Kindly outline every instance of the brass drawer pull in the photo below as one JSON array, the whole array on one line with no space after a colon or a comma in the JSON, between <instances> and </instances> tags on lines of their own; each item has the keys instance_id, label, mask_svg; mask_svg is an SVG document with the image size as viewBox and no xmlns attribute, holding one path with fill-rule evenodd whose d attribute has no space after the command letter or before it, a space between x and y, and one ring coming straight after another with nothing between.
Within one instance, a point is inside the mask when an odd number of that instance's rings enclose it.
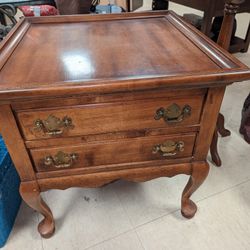
<instances>
[{"instance_id":1,"label":"brass drawer pull","mask_svg":"<svg viewBox=\"0 0 250 250\"><path fill-rule=\"evenodd\" d=\"M158 153L165 157L168 156L173 156L180 152L184 151L184 142L182 141L175 142L171 140L168 140L164 142L164 143L156 145L153 148L152 153L156 154L157 153Z\"/></svg>"},{"instance_id":2,"label":"brass drawer pull","mask_svg":"<svg viewBox=\"0 0 250 250\"><path fill-rule=\"evenodd\" d=\"M79 157L78 158L78 154L74 153L70 154L65 153L61 151L59 151L54 157L50 156L51 155L45 157L43 163L46 167L47 166L58 168L68 168L72 166L76 161Z\"/></svg>"},{"instance_id":3,"label":"brass drawer pull","mask_svg":"<svg viewBox=\"0 0 250 250\"><path fill-rule=\"evenodd\" d=\"M60 135L67 129L73 129L74 127L73 123L71 118L66 116L62 119L58 118L53 115L49 115L49 117L45 120L37 119L34 123L34 130L39 132L42 131L46 134L51 136Z\"/></svg>"},{"instance_id":4,"label":"brass drawer pull","mask_svg":"<svg viewBox=\"0 0 250 250\"><path fill-rule=\"evenodd\" d=\"M191 115L191 108L189 105L185 105L182 110L180 107L180 106L174 103L175 104L173 104L166 108L162 108L162 107L157 110L154 118L156 119L154 120L158 120L162 118L168 123L175 123L183 121L184 118Z\"/></svg>"}]
</instances>

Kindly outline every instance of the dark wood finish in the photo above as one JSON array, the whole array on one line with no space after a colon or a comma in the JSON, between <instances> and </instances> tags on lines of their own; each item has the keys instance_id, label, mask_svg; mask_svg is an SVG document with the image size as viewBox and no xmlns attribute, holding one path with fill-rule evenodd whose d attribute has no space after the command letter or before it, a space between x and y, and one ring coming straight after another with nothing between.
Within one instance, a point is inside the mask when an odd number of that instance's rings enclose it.
<instances>
[{"instance_id":1,"label":"dark wood finish","mask_svg":"<svg viewBox=\"0 0 250 250\"><path fill-rule=\"evenodd\" d=\"M212 160L215 164L216 166L220 167L222 164L222 162L218 152L218 130L216 126L216 130L215 128L214 132L210 148L211 156Z\"/></svg>"},{"instance_id":2,"label":"dark wood finish","mask_svg":"<svg viewBox=\"0 0 250 250\"><path fill-rule=\"evenodd\" d=\"M41 200L40 193L50 189L64 189L72 187L99 187L120 179L137 182L149 180L160 177L172 177L178 174L190 175L190 179L182 195L181 211L184 217L191 218L195 213L197 208L190 198L205 179L208 173L208 166L206 159L226 86L234 82L250 79L250 70L240 62L172 12L164 12L132 13L108 15L64 16L32 18L21 21L0 47L0 128L22 181L20 189L21 195L28 205L43 215L45 219L39 224L38 230L44 238L52 235L55 227L52 214L47 205ZM43 128L39 135L33 132L34 126L39 129ZM50 114L56 116L59 120L53 118L47 119ZM45 43L44 30L47 35ZM18 59L24 63L17 63Z\"/></svg>"},{"instance_id":3,"label":"dark wood finish","mask_svg":"<svg viewBox=\"0 0 250 250\"><path fill-rule=\"evenodd\" d=\"M225 125L225 120L224 116L220 113L218 117L217 126L218 131L222 137L226 137L231 135L231 132L227 129L225 128L224 123Z\"/></svg>"},{"instance_id":4,"label":"dark wood finish","mask_svg":"<svg viewBox=\"0 0 250 250\"><path fill-rule=\"evenodd\" d=\"M242 111L242 117L241 121L240 132L244 137L245 141L249 143L250 145L250 92L244 103L244 105Z\"/></svg>"},{"instance_id":5,"label":"dark wood finish","mask_svg":"<svg viewBox=\"0 0 250 250\"><path fill-rule=\"evenodd\" d=\"M92 1L90 0L83 0L85 1L77 0L71 0L70 2L67 0L55 0L56 5L58 10L59 10L60 15L65 15L82 14L86 14L90 13L90 9Z\"/></svg>"},{"instance_id":6,"label":"dark wood finish","mask_svg":"<svg viewBox=\"0 0 250 250\"><path fill-rule=\"evenodd\" d=\"M225 4L225 12L221 29L218 39L217 43L223 48L226 50L229 50L232 32L233 32L233 28L235 16L241 4L244 3L244 0L227 0ZM222 164L218 151L218 145L217 147L218 139L218 133L220 133L223 137L230 136L231 132L225 128L224 123L224 117L220 112L217 121L216 129L215 129L210 149L212 159L216 166L221 166Z\"/></svg>"},{"instance_id":7,"label":"dark wood finish","mask_svg":"<svg viewBox=\"0 0 250 250\"><path fill-rule=\"evenodd\" d=\"M224 14L225 12L221 29L217 43L223 48L227 50L228 50L230 46L231 36L233 29L233 24L235 17L236 13L237 13L239 8L241 4L245 2L245 0L226 0ZM249 8L250 10L250 5Z\"/></svg>"},{"instance_id":8,"label":"dark wood finish","mask_svg":"<svg viewBox=\"0 0 250 250\"><path fill-rule=\"evenodd\" d=\"M204 1L196 0L169 0L170 2L174 2L182 5L196 9L204 12L203 22L202 24L201 31L208 36L210 35L212 23L213 18L216 17L223 16L224 14L224 8L225 2L227 3L240 4L240 6L237 10L237 13L245 13L243 12L249 13L250 11L250 1L246 1L242 4L241 5L242 1L238 0L232 1L234 0L202 0ZM247 52L249 46L250 38L250 23L249 26L245 39L236 38L233 42L232 46L230 46L230 51L231 53L242 52Z\"/></svg>"}]
</instances>

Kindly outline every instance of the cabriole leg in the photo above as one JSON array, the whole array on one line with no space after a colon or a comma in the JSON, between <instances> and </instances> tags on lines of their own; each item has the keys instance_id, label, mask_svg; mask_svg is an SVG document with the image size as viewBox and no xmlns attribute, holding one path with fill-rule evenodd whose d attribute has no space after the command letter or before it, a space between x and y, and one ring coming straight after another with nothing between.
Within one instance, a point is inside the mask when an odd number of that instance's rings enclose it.
<instances>
[{"instance_id":1,"label":"cabriole leg","mask_svg":"<svg viewBox=\"0 0 250 250\"><path fill-rule=\"evenodd\" d=\"M218 131L221 135L222 137L226 137L231 135L231 132L227 129L225 127L225 120L224 116L220 113L219 113L217 121L217 125Z\"/></svg>"},{"instance_id":2,"label":"cabriole leg","mask_svg":"<svg viewBox=\"0 0 250 250\"><path fill-rule=\"evenodd\" d=\"M43 215L44 219L40 222L38 226L38 230L42 237L47 238L51 237L54 233L55 229L55 225L52 213L50 209L41 197L40 193L40 189L35 181L30 181L32 182L25 182L21 183L20 188L20 193L24 201L32 208Z\"/></svg>"},{"instance_id":3,"label":"cabriole leg","mask_svg":"<svg viewBox=\"0 0 250 250\"><path fill-rule=\"evenodd\" d=\"M195 214L197 210L197 207L195 203L190 199L191 195L195 192L204 181L206 178L208 174L209 170L209 166L207 162L202 162L198 163L193 163L192 166L192 173L188 182L182 194L182 198L181 211L183 216L187 218L192 218Z\"/></svg>"},{"instance_id":4,"label":"cabriole leg","mask_svg":"<svg viewBox=\"0 0 250 250\"><path fill-rule=\"evenodd\" d=\"M218 132L217 128L216 128L213 135L212 141L210 147L210 151L212 160L215 164L216 166L220 167L222 164L218 151Z\"/></svg>"}]
</instances>

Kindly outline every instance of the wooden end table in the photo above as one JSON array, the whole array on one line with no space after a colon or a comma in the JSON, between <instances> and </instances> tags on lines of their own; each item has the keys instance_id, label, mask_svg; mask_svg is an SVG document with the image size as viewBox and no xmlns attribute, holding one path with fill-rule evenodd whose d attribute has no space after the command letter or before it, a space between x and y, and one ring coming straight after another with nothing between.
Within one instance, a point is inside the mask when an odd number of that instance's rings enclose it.
<instances>
[{"instance_id":1,"label":"wooden end table","mask_svg":"<svg viewBox=\"0 0 250 250\"><path fill-rule=\"evenodd\" d=\"M186 23L173 12L161 12L127 13L123 14L40 17L21 20L0 46L0 129L13 161L21 179L20 193L26 203L44 216L37 229L45 239L53 235L55 228L55 222L51 211L40 195L44 191L51 189L64 189L72 187L99 187L119 179L137 182L145 181L160 177L172 177L179 174L189 175L190 179L183 191L181 201L181 213L188 218L193 218L198 208L190 198L203 182L208 174L209 166L206 160L226 86L234 82L250 79L250 69L212 42L204 35Z\"/></svg>"}]
</instances>

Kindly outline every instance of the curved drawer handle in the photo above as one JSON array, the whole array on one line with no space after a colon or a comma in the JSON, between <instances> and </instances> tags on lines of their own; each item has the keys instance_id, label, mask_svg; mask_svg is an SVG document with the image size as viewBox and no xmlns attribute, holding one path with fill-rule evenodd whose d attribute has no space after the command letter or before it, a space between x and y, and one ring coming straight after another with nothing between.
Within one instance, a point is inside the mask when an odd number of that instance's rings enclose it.
<instances>
[{"instance_id":1,"label":"curved drawer handle","mask_svg":"<svg viewBox=\"0 0 250 250\"><path fill-rule=\"evenodd\" d=\"M45 157L43 163L46 167L47 166L58 168L68 168L72 166L77 161L79 157L78 154L74 153L68 154L61 151L59 151L54 157L50 156L51 155Z\"/></svg>"},{"instance_id":2,"label":"curved drawer handle","mask_svg":"<svg viewBox=\"0 0 250 250\"><path fill-rule=\"evenodd\" d=\"M179 152L185 151L184 150L184 142L182 141L175 142L171 140L168 140L164 142L165 143L155 145L153 148L152 153L154 154L158 153L163 156L165 157L170 156L174 156Z\"/></svg>"},{"instance_id":3,"label":"curved drawer handle","mask_svg":"<svg viewBox=\"0 0 250 250\"><path fill-rule=\"evenodd\" d=\"M162 108L162 107L157 110L154 119L157 120L158 120L162 118L164 119L166 123L175 123L183 121L184 118L191 115L191 108L189 105L185 105L181 110L180 106L175 103L166 108Z\"/></svg>"},{"instance_id":4,"label":"curved drawer handle","mask_svg":"<svg viewBox=\"0 0 250 250\"><path fill-rule=\"evenodd\" d=\"M62 119L58 118L57 117L53 115L49 115L49 117L48 118L44 120L38 119L34 122L34 130L39 132L42 131L46 134L52 136L59 135L63 134L64 130L69 129L73 129L74 127L73 123L71 118L66 116Z\"/></svg>"}]
</instances>

